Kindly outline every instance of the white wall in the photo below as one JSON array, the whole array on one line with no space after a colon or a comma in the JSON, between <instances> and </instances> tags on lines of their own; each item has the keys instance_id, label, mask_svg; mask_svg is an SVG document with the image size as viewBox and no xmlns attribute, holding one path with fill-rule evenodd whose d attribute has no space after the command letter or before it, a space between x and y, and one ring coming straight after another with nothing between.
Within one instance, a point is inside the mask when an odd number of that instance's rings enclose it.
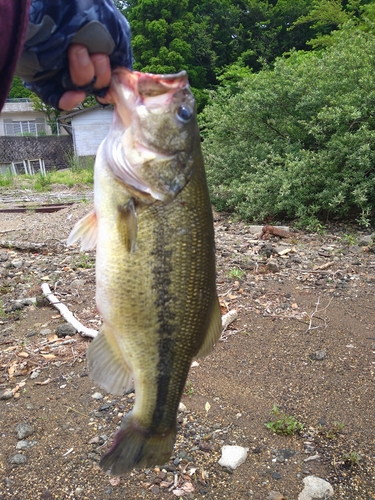
<instances>
[{"instance_id":1,"label":"white wall","mask_svg":"<svg viewBox=\"0 0 375 500\"><path fill-rule=\"evenodd\" d=\"M98 147L108 132L112 121L113 108L96 108L92 110L89 109L85 112L72 117L72 125L74 148L77 156L83 156L96 155Z\"/></svg>"}]
</instances>

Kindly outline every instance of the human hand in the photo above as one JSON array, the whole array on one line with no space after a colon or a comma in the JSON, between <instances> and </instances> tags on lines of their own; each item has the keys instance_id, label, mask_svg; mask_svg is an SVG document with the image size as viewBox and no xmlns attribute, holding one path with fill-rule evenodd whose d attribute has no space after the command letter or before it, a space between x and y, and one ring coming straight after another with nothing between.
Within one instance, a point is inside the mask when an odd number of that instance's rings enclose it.
<instances>
[{"instance_id":1,"label":"human hand","mask_svg":"<svg viewBox=\"0 0 375 500\"><path fill-rule=\"evenodd\" d=\"M106 91L110 81L111 68L122 66L132 68L132 55L130 39L130 29L127 21L110 0L88 0L84 2L60 0L32 0L27 37L24 48L18 63L16 72L24 81L26 87L34 92L47 104L60 109L71 109L84 99L85 95L93 94L104 104L109 102Z\"/></svg>"},{"instance_id":2,"label":"human hand","mask_svg":"<svg viewBox=\"0 0 375 500\"><path fill-rule=\"evenodd\" d=\"M73 83L79 87L84 87L90 85L95 76L97 78L93 87L95 90L104 89L109 86L111 77L111 71L110 60L107 55L98 53L90 55L86 47L81 44L72 44L69 48L68 53L70 77ZM75 107L85 99L86 95L85 91L81 90L71 90L64 93L59 100L59 108L63 110L69 110ZM97 97L98 101L105 105L111 101L109 97L104 96L103 98Z\"/></svg>"}]
</instances>

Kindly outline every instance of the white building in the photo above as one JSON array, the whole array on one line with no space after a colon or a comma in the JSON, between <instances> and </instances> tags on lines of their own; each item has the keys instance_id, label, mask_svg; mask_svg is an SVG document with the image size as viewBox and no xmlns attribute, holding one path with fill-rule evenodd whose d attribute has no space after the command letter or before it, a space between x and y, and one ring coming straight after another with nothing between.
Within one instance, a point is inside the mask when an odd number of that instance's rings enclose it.
<instances>
[{"instance_id":1,"label":"white building","mask_svg":"<svg viewBox=\"0 0 375 500\"><path fill-rule=\"evenodd\" d=\"M31 101L27 99L8 99L3 108L0 114L0 136L14 136L33 135L37 136L42 135L47 135L51 134L51 130L46 121L45 113L34 110Z\"/></svg>"},{"instance_id":2,"label":"white building","mask_svg":"<svg viewBox=\"0 0 375 500\"><path fill-rule=\"evenodd\" d=\"M99 146L102 141L109 131L112 120L113 110L113 106L103 107L98 105L88 108L86 108L70 113L59 119L60 123L73 135L73 141L75 154L80 157L85 156L92 156L96 155Z\"/></svg>"}]
</instances>

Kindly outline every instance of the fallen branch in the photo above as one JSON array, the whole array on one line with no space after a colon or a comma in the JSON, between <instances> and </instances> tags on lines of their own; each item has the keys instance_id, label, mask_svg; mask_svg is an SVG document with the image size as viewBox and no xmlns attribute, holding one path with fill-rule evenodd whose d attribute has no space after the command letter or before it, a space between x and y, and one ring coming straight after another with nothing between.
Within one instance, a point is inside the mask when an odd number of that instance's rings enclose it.
<instances>
[{"instance_id":1,"label":"fallen branch","mask_svg":"<svg viewBox=\"0 0 375 500\"><path fill-rule=\"evenodd\" d=\"M237 319L238 315L237 311L235 310L231 310L223 316L222 317L222 331L224 332L229 325Z\"/></svg>"},{"instance_id":2,"label":"fallen branch","mask_svg":"<svg viewBox=\"0 0 375 500\"><path fill-rule=\"evenodd\" d=\"M72 325L83 337L95 338L99 334L96 330L88 328L81 324L74 316L72 312L53 295L47 283L43 283L41 286L43 293L51 304L53 304L58 310L66 321Z\"/></svg>"}]
</instances>

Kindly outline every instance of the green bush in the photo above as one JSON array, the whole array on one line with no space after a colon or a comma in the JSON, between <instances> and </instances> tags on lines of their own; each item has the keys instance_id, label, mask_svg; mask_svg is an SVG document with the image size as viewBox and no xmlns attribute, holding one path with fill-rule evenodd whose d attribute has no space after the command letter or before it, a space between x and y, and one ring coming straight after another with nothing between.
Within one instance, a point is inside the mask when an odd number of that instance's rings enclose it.
<instances>
[{"instance_id":1,"label":"green bush","mask_svg":"<svg viewBox=\"0 0 375 500\"><path fill-rule=\"evenodd\" d=\"M333 216L357 218L360 223L368 226L375 207L375 39L374 33L357 30L350 23L332 35L332 44L324 50L312 52L292 52L288 56L277 60L273 68L265 68L257 74L245 74L236 83L235 89L222 78L222 84L200 116L207 176L213 202L218 210L231 210L244 219L258 222L279 218L299 219L299 223L312 226Z\"/></svg>"}]
</instances>

